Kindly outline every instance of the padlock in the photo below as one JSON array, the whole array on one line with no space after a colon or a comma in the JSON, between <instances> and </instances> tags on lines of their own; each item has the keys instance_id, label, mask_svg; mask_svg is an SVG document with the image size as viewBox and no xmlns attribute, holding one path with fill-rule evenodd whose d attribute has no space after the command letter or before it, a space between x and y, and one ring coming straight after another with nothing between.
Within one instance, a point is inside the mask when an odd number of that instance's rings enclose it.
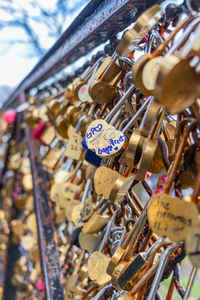
<instances>
[{"instance_id":1,"label":"padlock","mask_svg":"<svg viewBox=\"0 0 200 300\"><path fill-rule=\"evenodd\" d=\"M64 208L69 204L71 203L71 202L75 197L75 196L79 189L79 186L68 181L69 182L63 183L54 183L51 187L50 197L51 201L55 202L59 207Z\"/></svg>"},{"instance_id":2,"label":"padlock","mask_svg":"<svg viewBox=\"0 0 200 300\"><path fill-rule=\"evenodd\" d=\"M38 140L43 143L42 139L40 137L42 133L45 129L47 127L47 123L43 121L40 121L40 122L37 127L33 130L32 135L32 136Z\"/></svg>"},{"instance_id":3,"label":"padlock","mask_svg":"<svg viewBox=\"0 0 200 300\"><path fill-rule=\"evenodd\" d=\"M121 68L120 67L116 62L116 57L112 58L108 56L107 56L94 75L94 79L90 84L89 89L89 93L91 97L94 101L96 101L101 104L110 102L116 97L117 93L117 91L116 86L120 79L122 72Z\"/></svg>"},{"instance_id":4,"label":"padlock","mask_svg":"<svg viewBox=\"0 0 200 300\"><path fill-rule=\"evenodd\" d=\"M188 60L181 60L178 56L172 55L167 56L169 57L163 58L164 62L159 72L157 77L155 89L154 94L159 101L166 109L169 113L174 114L184 110L187 107L193 104L197 98L200 92L199 89L199 77L195 72L194 68L190 67ZM174 79L176 83L173 87ZM171 91L169 96L169 90Z\"/></svg>"},{"instance_id":5,"label":"padlock","mask_svg":"<svg viewBox=\"0 0 200 300\"><path fill-rule=\"evenodd\" d=\"M133 285L137 282L144 270L147 263L149 257L151 253L159 244L163 242L163 241L162 237L161 239L154 243L154 245L145 253L140 253L133 257L132 257L130 261L125 263L124 267L119 276L117 280L118 285L122 288L126 290L130 290ZM115 270L112 272L115 273Z\"/></svg>"},{"instance_id":6,"label":"padlock","mask_svg":"<svg viewBox=\"0 0 200 300\"><path fill-rule=\"evenodd\" d=\"M158 146L156 139L158 133L160 129L160 127L162 123L165 112L166 111L161 111L156 124L154 128L153 129L153 133L150 133L149 137L146 139L144 139L144 144L142 148L141 158L140 159L137 166L138 171L137 171L136 175L136 179L139 180L143 180L145 177L146 173L149 169L152 161L153 159L159 161L160 157L157 157L156 154L156 150Z\"/></svg>"},{"instance_id":7,"label":"padlock","mask_svg":"<svg viewBox=\"0 0 200 300\"><path fill-rule=\"evenodd\" d=\"M86 115L82 115L76 125L74 131L75 132L71 134L66 150L65 154L66 156L76 160L78 160L81 158L82 150L82 138L80 134L79 135L79 130L82 125L82 121L84 120L85 116Z\"/></svg>"},{"instance_id":8,"label":"padlock","mask_svg":"<svg viewBox=\"0 0 200 300\"><path fill-rule=\"evenodd\" d=\"M26 231L27 227L26 228L26 224L25 224L19 219L15 220L12 220L11 223L11 229L14 235L18 237L22 237Z\"/></svg>"},{"instance_id":9,"label":"padlock","mask_svg":"<svg viewBox=\"0 0 200 300\"><path fill-rule=\"evenodd\" d=\"M20 168L22 162L21 158L21 154L18 152L10 156L8 164L8 169L11 170L15 170L19 168Z\"/></svg>"},{"instance_id":10,"label":"padlock","mask_svg":"<svg viewBox=\"0 0 200 300\"><path fill-rule=\"evenodd\" d=\"M69 83L66 88L64 94L64 98L65 102L66 100L70 102L72 102L74 100L73 89L73 84L71 83Z\"/></svg>"},{"instance_id":11,"label":"padlock","mask_svg":"<svg viewBox=\"0 0 200 300\"><path fill-rule=\"evenodd\" d=\"M28 173L24 175L22 179L22 185L25 191L28 192L32 191L33 187L32 177L31 173Z\"/></svg>"},{"instance_id":12,"label":"padlock","mask_svg":"<svg viewBox=\"0 0 200 300\"><path fill-rule=\"evenodd\" d=\"M119 131L115 130L115 129L112 125L108 124L103 120L96 120L91 123L87 129L86 136L86 141L87 145L90 150L95 150L96 154L103 158L105 158L110 157L115 155L119 155L122 150L126 147L126 140L124 135Z\"/></svg>"},{"instance_id":13,"label":"padlock","mask_svg":"<svg viewBox=\"0 0 200 300\"><path fill-rule=\"evenodd\" d=\"M57 164L58 164L59 160L62 156L63 155L63 151L60 149L60 145L62 145L62 142L56 137L50 145L50 146L47 153L42 157L41 162L44 166L50 169L55 169Z\"/></svg>"},{"instance_id":14,"label":"padlock","mask_svg":"<svg viewBox=\"0 0 200 300\"><path fill-rule=\"evenodd\" d=\"M123 243L122 246L117 249L111 259L107 269L107 273L112 276L113 276L114 269L115 271L114 278L115 283L119 275L121 270L116 270L115 269L125 256L131 256L130 249L133 249L133 246L136 245L137 241L137 240L139 237L139 232L140 234L146 221L146 208L143 212L142 217L141 217L137 220L135 225L133 229L130 232Z\"/></svg>"},{"instance_id":15,"label":"padlock","mask_svg":"<svg viewBox=\"0 0 200 300\"><path fill-rule=\"evenodd\" d=\"M134 50L134 45L144 37L152 28L152 27L156 25L164 13L164 12L158 5L154 5L148 9L137 19L133 29L128 30L124 35L118 45L116 51L119 56L125 56L129 54L130 52Z\"/></svg>"},{"instance_id":16,"label":"padlock","mask_svg":"<svg viewBox=\"0 0 200 300\"><path fill-rule=\"evenodd\" d=\"M155 244L150 247L146 254L147 255L149 254L148 260L145 267L141 273L139 274L139 278L136 277L130 280L129 285L132 286L132 287L129 293L133 298L136 293L138 293L138 297L144 297L148 284L148 281L152 280L152 279L156 272L159 264L159 260L162 255L161 249L163 246L166 247L171 244L171 243L167 241L162 238L159 238L155 243ZM134 282L136 278L137 282ZM160 255L159 250L161 253Z\"/></svg>"},{"instance_id":17,"label":"padlock","mask_svg":"<svg viewBox=\"0 0 200 300\"><path fill-rule=\"evenodd\" d=\"M160 106L151 98L149 98L148 105L143 121L140 125L140 129L136 129L131 136L127 149L125 159L126 164L132 166L137 166L138 163L141 157L144 140L148 137L150 133L150 129L152 130L153 127L157 118L158 114L160 110Z\"/></svg>"},{"instance_id":18,"label":"padlock","mask_svg":"<svg viewBox=\"0 0 200 300\"><path fill-rule=\"evenodd\" d=\"M107 225L106 228L103 238L99 247L98 251L93 251L89 258L88 263L88 272L89 276L92 280L96 280L99 284L104 284L109 282L111 278L111 276L106 272L108 266L110 262L110 258L102 253L105 246L106 241L109 235L116 218L119 211L119 209L117 209L114 213L111 219Z\"/></svg>"},{"instance_id":19,"label":"padlock","mask_svg":"<svg viewBox=\"0 0 200 300\"><path fill-rule=\"evenodd\" d=\"M198 223L198 210L195 204L191 202L184 201L177 197L172 197L169 193L172 187L173 181L175 177L178 166L185 143L191 129L195 127L195 122L190 124L185 131L182 139L179 146L178 152L175 159L172 169L170 171L163 193L158 194L152 197L147 209L149 223L153 231L159 235L166 236L173 241L180 241L186 238L188 232L191 227L195 227Z\"/></svg>"},{"instance_id":20,"label":"padlock","mask_svg":"<svg viewBox=\"0 0 200 300\"><path fill-rule=\"evenodd\" d=\"M85 250L90 253L92 252L95 247L96 243L97 245L98 238L96 234L86 234L81 231L78 238L81 249Z\"/></svg>"},{"instance_id":21,"label":"padlock","mask_svg":"<svg viewBox=\"0 0 200 300\"><path fill-rule=\"evenodd\" d=\"M157 272L154 278L154 280L147 298L149 300L153 299L156 293L159 282L159 277L160 279L164 271L164 266L166 265L168 257L180 246L180 243L174 243L168 247L164 252L162 257L161 258Z\"/></svg>"},{"instance_id":22,"label":"padlock","mask_svg":"<svg viewBox=\"0 0 200 300\"><path fill-rule=\"evenodd\" d=\"M118 45L116 50L117 54L113 58L113 60L108 56L101 66L97 71L97 75L95 79L90 86L90 94L94 100L96 100L100 103L110 102L116 96L116 92L112 84L113 82L114 86L120 78L121 74L120 69L117 69L116 58L117 60L117 55L121 56L127 55L132 51L131 46L132 42L134 45L135 39L137 42L139 38L141 39L158 21L161 17L163 13L162 9L157 5L155 5L149 9L137 19L136 23L133 29L126 32L122 38L122 39Z\"/></svg>"},{"instance_id":23,"label":"padlock","mask_svg":"<svg viewBox=\"0 0 200 300\"><path fill-rule=\"evenodd\" d=\"M91 184L91 180L92 179L88 178L85 184L83 192L80 203L73 207L72 212L72 221L75 225L79 227L83 227L84 226L84 222L81 216L81 215L84 210L84 208L86 204L86 202L90 188ZM91 211L90 215L90 217L92 213Z\"/></svg>"},{"instance_id":24,"label":"padlock","mask_svg":"<svg viewBox=\"0 0 200 300\"><path fill-rule=\"evenodd\" d=\"M101 165L102 159L103 158L101 158L92 151L90 149L89 150L86 142L86 138L84 137L82 141L82 145L84 149L86 149L85 157L85 161L97 167L99 167Z\"/></svg>"},{"instance_id":25,"label":"padlock","mask_svg":"<svg viewBox=\"0 0 200 300\"><path fill-rule=\"evenodd\" d=\"M82 295L84 291L84 290L79 287L80 282L79 281L80 277L79 276L79 272L80 266L85 254L85 250L82 250L82 251L79 257L72 274L70 276L67 280L66 283L65 288L66 290L65 299L79 299L80 295Z\"/></svg>"},{"instance_id":26,"label":"padlock","mask_svg":"<svg viewBox=\"0 0 200 300\"><path fill-rule=\"evenodd\" d=\"M95 72L96 74L96 69L97 69L102 60L101 56L92 66L87 67L83 74L77 78L73 81L73 86L74 94L75 98L83 102L93 102L93 101L89 93L89 85L90 83L93 79Z\"/></svg>"},{"instance_id":27,"label":"padlock","mask_svg":"<svg viewBox=\"0 0 200 300\"><path fill-rule=\"evenodd\" d=\"M107 214L103 214L104 212L107 208L107 203L102 206L102 207L98 212L94 211L90 218L88 220L85 224L82 229L82 232L85 233L89 234L96 233L103 229L105 227L109 220L109 216Z\"/></svg>"},{"instance_id":28,"label":"padlock","mask_svg":"<svg viewBox=\"0 0 200 300\"><path fill-rule=\"evenodd\" d=\"M102 166L98 168L97 169L94 175L94 186L95 190L98 195L103 195L105 199L109 199L110 194L113 186L119 176L119 173L107 167L103 166Z\"/></svg>"},{"instance_id":29,"label":"padlock","mask_svg":"<svg viewBox=\"0 0 200 300\"><path fill-rule=\"evenodd\" d=\"M171 33L170 37L156 49L152 55L152 56L148 54L143 55L140 59L137 60L133 67L133 75L134 81L137 87L141 89L145 95L152 95L156 86L156 81L160 70L165 67L165 63L163 57L159 55L165 52L165 48L174 37L185 25L185 24L189 23L187 19L186 21L179 25L175 31ZM171 49L166 53L164 55L168 55L168 53L172 53ZM177 43L173 50L174 52L176 45L180 46L180 42L178 43ZM184 41L182 37L180 38Z\"/></svg>"}]
</instances>

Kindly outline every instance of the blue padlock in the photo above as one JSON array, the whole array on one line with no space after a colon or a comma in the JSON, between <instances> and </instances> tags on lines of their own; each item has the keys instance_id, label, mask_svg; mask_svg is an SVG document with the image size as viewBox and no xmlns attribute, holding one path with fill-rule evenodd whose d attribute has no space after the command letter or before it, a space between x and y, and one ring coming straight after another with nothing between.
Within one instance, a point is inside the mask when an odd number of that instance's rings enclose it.
<instances>
[{"instance_id":1,"label":"blue padlock","mask_svg":"<svg viewBox=\"0 0 200 300\"><path fill-rule=\"evenodd\" d=\"M82 145L84 149L85 148L87 151L88 147L86 141L86 137L84 137L82 141Z\"/></svg>"},{"instance_id":2,"label":"blue padlock","mask_svg":"<svg viewBox=\"0 0 200 300\"><path fill-rule=\"evenodd\" d=\"M21 253L24 254L28 253L29 252L25 249L24 248L22 244L23 243L19 243L18 248Z\"/></svg>"},{"instance_id":3,"label":"blue padlock","mask_svg":"<svg viewBox=\"0 0 200 300\"><path fill-rule=\"evenodd\" d=\"M99 167L101 165L102 159L103 158L101 158L94 152L89 149L87 149L85 156L85 160L91 164L95 165L93 166Z\"/></svg>"},{"instance_id":4,"label":"blue padlock","mask_svg":"<svg viewBox=\"0 0 200 300\"><path fill-rule=\"evenodd\" d=\"M102 159L103 158L101 158L94 152L89 149L88 148L86 142L86 138L84 137L82 141L82 146L87 150L85 156L85 160L91 164L97 167L99 167L101 165Z\"/></svg>"}]
</instances>

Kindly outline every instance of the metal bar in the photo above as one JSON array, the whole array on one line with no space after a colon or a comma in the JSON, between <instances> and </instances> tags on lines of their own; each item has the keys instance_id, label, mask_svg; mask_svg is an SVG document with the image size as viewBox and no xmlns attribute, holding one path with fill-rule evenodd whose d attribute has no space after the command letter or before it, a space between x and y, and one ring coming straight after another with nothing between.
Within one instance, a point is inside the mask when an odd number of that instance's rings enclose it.
<instances>
[{"instance_id":1,"label":"metal bar","mask_svg":"<svg viewBox=\"0 0 200 300\"><path fill-rule=\"evenodd\" d=\"M3 186L3 176L7 170L7 166L10 153L10 148L12 139L16 138L15 137L17 131L18 132L19 115L17 113L15 121L13 124L9 124L8 126L8 130L10 134L10 137L7 143L7 145L5 153L4 163L2 169L0 171L0 209L2 204L1 194L1 190Z\"/></svg>"},{"instance_id":2,"label":"metal bar","mask_svg":"<svg viewBox=\"0 0 200 300\"><path fill-rule=\"evenodd\" d=\"M2 299L5 300L15 299L17 290L16 286L12 284L12 279L14 266L16 261L19 259L20 255L19 249L17 245L12 242L12 239L13 235L11 229L10 231L6 247L6 258L1 266L5 269L4 270L2 281L3 291L3 295ZM19 213L19 212L15 205L13 200L10 215L10 222L12 219L16 219ZM16 178L16 173L15 175L15 180Z\"/></svg>"},{"instance_id":3,"label":"metal bar","mask_svg":"<svg viewBox=\"0 0 200 300\"><path fill-rule=\"evenodd\" d=\"M4 259L0 265L0 285L3 289L3 293L2 298L4 300L15 299L16 292L16 288L12 283L12 278L14 265L16 261L19 257L20 256L18 248L18 245L13 244L12 239L12 232L11 230L9 234L7 237L7 242L5 251L5 255ZM7 170L8 158L9 160L11 142L14 138L17 142L18 140L19 135L20 119L20 114L17 114L16 117L14 124L10 124L11 127L12 125L12 132L9 140L7 145L7 149L4 162L4 167L1 174L0 185L0 198L1 196L1 190L3 186L3 176ZM12 218L16 217L18 213L18 211L13 201L11 209L10 210L10 214L8 222L10 222ZM15 174L15 180L17 180L16 175L16 171ZM2 204L2 198L1 200L0 207Z\"/></svg>"},{"instance_id":4,"label":"metal bar","mask_svg":"<svg viewBox=\"0 0 200 300\"><path fill-rule=\"evenodd\" d=\"M37 223L38 237L39 248L40 252L41 268L43 273L43 277L45 285L45 299L50 300L64 300L64 294L63 292L61 270L59 263L59 259L56 230L53 224L53 220L52 209L49 199L48 191L49 189L47 177L40 163L37 158L33 141L28 127L26 127L25 130L27 140L30 153L31 170L32 174L33 184L33 190L35 210Z\"/></svg>"},{"instance_id":5,"label":"metal bar","mask_svg":"<svg viewBox=\"0 0 200 300\"><path fill-rule=\"evenodd\" d=\"M149 6L154 4L158 0L145 1L147 0L91 0L74 21L53 46L19 85L9 98L9 99L3 108L9 107L21 93L30 89L36 86L45 80L86 54L99 45L111 39L119 32L135 21L138 16Z\"/></svg>"},{"instance_id":6,"label":"metal bar","mask_svg":"<svg viewBox=\"0 0 200 300\"><path fill-rule=\"evenodd\" d=\"M186 290L183 300L185 300L189 299L190 294L195 280L198 270L198 268L194 267L193 267L191 272L190 275Z\"/></svg>"}]
</instances>

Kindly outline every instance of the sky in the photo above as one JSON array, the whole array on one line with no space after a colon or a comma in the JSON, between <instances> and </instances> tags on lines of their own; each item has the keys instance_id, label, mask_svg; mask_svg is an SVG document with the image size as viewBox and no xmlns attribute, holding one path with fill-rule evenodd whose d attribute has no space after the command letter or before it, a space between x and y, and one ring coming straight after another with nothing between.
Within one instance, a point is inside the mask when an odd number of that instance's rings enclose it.
<instances>
[{"instance_id":1,"label":"sky","mask_svg":"<svg viewBox=\"0 0 200 300\"><path fill-rule=\"evenodd\" d=\"M4 46L6 45L1 42L7 40L20 40L26 38L24 32L19 28L5 28L0 30L0 85L6 85L14 87L20 83L23 78L27 75L38 61L40 59L31 56L28 45L18 43L10 47ZM35 23L34 25L36 30L40 33L40 39L45 47L45 49L49 49L54 44L55 40L54 38L48 37L45 31L45 27ZM67 16L65 23L63 25L63 29L65 29L69 26L76 16L90 0L84 1L82 7L78 6L77 10L73 15ZM32 15L38 13L32 9L29 5L29 0L14 0L16 3L16 5L26 6L30 11ZM46 0L37 0L40 4L44 6L48 4L48 8L53 9L55 0L48 1ZM9 17L0 11L0 21ZM4 1L5 0L0 0L0 6ZM72 2L73 0L69 0ZM12 19L12 15L10 18Z\"/></svg>"},{"instance_id":2,"label":"sky","mask_svg":"<svg viewBox=\"0 0 200 300\"><path fill-rule=\"evenodd\" d=\"M38 59L36 58L26 58L20 57L16 51L15 47L12 48L14 49L12 49L2 56L0 56L0 64L1 68L0 75L0 85L6 85L14 87L16 85L24 78L33 67L36 63Z\"/></svg>"}]
</instances>

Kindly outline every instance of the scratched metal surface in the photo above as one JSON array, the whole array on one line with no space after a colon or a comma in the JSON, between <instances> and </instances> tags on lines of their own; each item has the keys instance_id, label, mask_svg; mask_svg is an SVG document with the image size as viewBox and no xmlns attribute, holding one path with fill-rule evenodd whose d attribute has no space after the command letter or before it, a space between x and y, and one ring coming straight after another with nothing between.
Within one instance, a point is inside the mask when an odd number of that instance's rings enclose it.
<instances>
[{"instance_id":1,"label":"scratched metal surface","mask_svg":"<svg viewBox=\"0 0 200 300\"><path fill-rule=\"evenodd\" d=\"M4 108L10 106L21 93L32 88L58 72L68 65L74 62L79 58L86 55L90 51L99 45L110 39L117 33L121 31L136 20L136 19L146 8L155 3L161 1L159 0L91 0L88 4L74 21L53 46L20 84L9 98Z\"/></svg>"},{"instance_id":2,"label":"scratched metal surface","mask_svg":"<svg viewBox=\"0 0 200 300\"><path fill-rule=\"evenodd\" d=\"M28 127L26 127L26 135L28 143L30 154L31 168L32 172L33 184L34 201L36 217L37 221L38 237L38 241L39 245L41 266L44 281L45 285L45 299L51 300L64 300L64 295L62 283L62 278L61 269L59 263L59 258L57 240L57 235L53 224L53 220L52 207L49 198L49 186L46 174L37 158L37 146L30 135Z\"/></svg>"}]
</instances>

